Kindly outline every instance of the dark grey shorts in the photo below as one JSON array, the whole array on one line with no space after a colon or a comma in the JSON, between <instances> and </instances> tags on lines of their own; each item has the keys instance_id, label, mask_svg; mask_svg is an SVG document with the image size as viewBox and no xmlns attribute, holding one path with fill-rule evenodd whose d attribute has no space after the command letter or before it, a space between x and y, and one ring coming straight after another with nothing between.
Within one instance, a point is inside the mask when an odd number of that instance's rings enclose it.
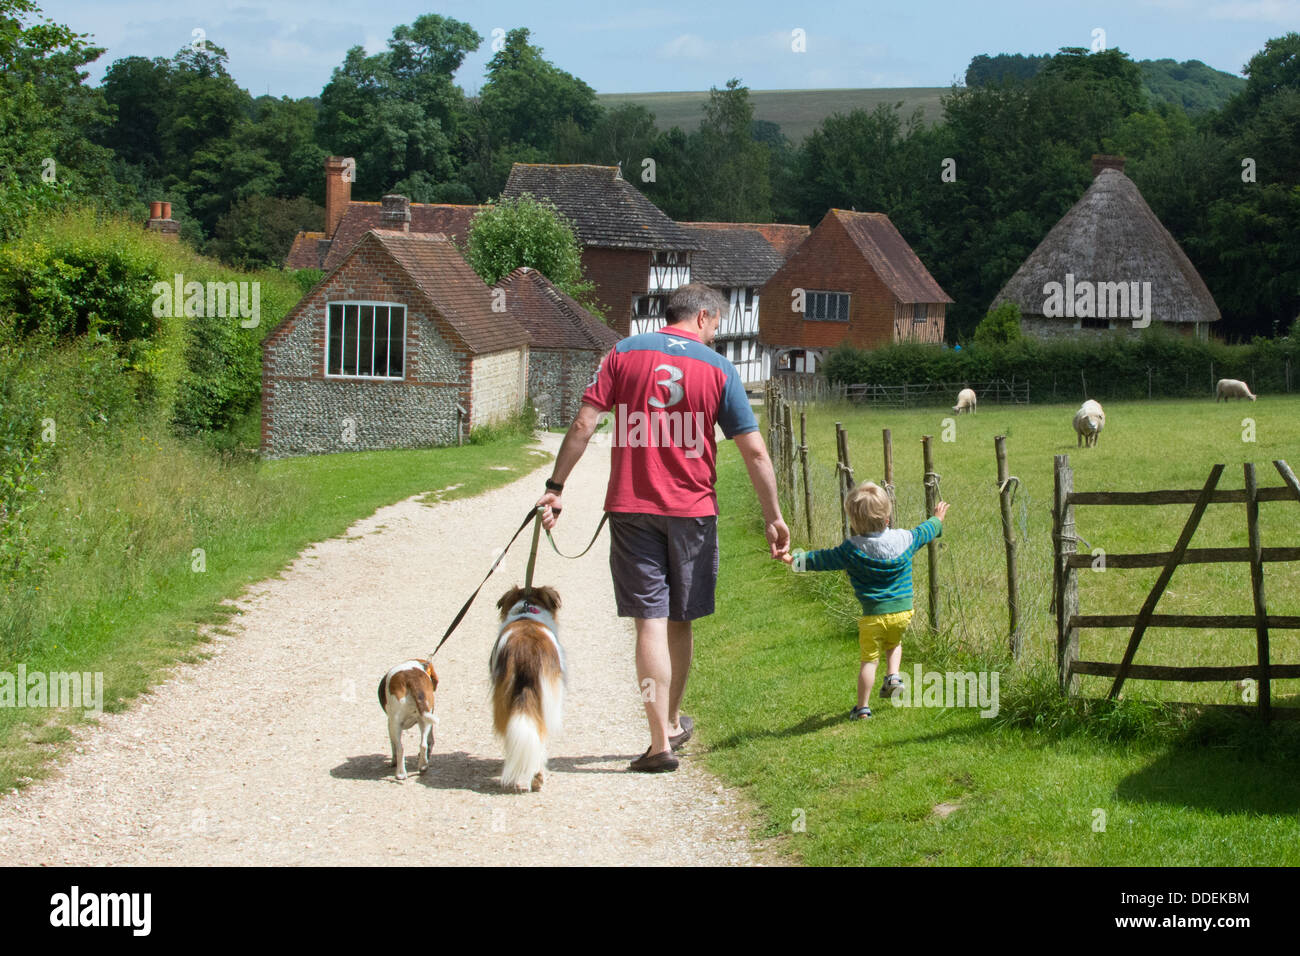
<instances>
[{"instance_id":1,"label":"dark grey shorts","mask_svg":"<svg viewBox=\"0 0 1300 956\"><path fill-rule=\"evenodd\" d=\"M672 517L657 515L610 513L610 565L619 617L664 618L674 621L687 621L712 614L718 566L717 517Z\"/></svg>"}]
</instances>

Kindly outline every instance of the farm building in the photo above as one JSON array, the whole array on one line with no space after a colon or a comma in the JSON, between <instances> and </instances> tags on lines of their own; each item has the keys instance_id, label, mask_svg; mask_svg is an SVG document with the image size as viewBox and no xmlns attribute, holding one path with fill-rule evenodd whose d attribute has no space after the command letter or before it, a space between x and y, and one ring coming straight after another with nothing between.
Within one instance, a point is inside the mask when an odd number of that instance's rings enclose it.
<instances>
[{"instance_id":1,"label":"farm building","mask_svg":"<svg viewBox=\"0 0 1300 956\"><path fill-rule=\"evenodd\" d=\"M325 163L326 186L325 227L324 232L298 232L286 260L286 268L333 270L367 231L383 228L383 202L353 202L350 197L355 165L351 158L330 156ZM482 207L474 205L408 203L410 215L409 231L413 233L442 234L463 246L468 237L470 220Z\"/></svg>"},{"instance_id":2,"label":"farm building","mask_svg":"<svg viewBox=\"0 0 1300 956\"><path fill-rule=\"evenodd\" d=\"M718 289L729 301L729 311L722 319L713 346L736 366L743 382L748 384L766 381L771 375L770 356L760 347L758 338L760 290L788 257L764 235L765 230L784 239L792 233L801 238L810 232L804 225L792 227L742 223L679 223L698 241L699 249L692 258L692 279ZM661 317L641 327L634 321L633 331L652 331L665 321Z\"/></svg>"},{"instance_id":3,"label":"farm building","mask_svg":"<svg viewBox=\"0 0 1300 956\"><path fill-rule=\"evenodd\" d=\"M528 358L528 398L539 413L541 428L571 421L581 406L581 395L591 380L603 357L620 339L619 335L533 268L521 267L502 279L495 287L505 291L505 305L510 315L529 332L532 340Z\"/></svg>"},{"instance_id":4,"label":"farm building","mask_svg":"<svg viewBox=\"0 0 1300 956\"><path fill-rule=\"evenodd\" d=\"M1155 321L1197 338L1207 338L1212 323L1220 320L1219 310L1205 284L1179 245L1150 209L1133 182L1124 174L1122 157L1095 155L1093 159L1094 180L1082 197L1049 232L993 300L992 307L1011 301L1020 308L1023 333L1037 337L1131 335Z\"/></svg>"},{"instance_id":5,"label":"farm building","mask_svg":"<svg viewBox=\"0 0 1300 956\"><path fill-rule=\"evenodd\" d=\"M656 327L662 325L663 307L670 292L691 280L692 254L699 248L693 236L661 211L626 180L617 166L534 164L514 163L502 196L513 198L525 193L550 201L573 222L581 245L583 266L612 329L627 336L639 319Z\"/></svg>"},{"instance_id":6,"label":"farm building","mask_svg":"<svg viewBox=\"0 0 1300 956\"><path fill-rule=\"evenodd\" d=\"M774 371L813 372L831 349L845 342L864 349L901 341L942 342L947 305L953 301L940 287L886 215L832 209L761 289L767 307L763 309L758 336Z\"/></svg>"},{"instance_id":7,"label":"farm building","mask_svg":"<svg viewBox=\"0 0 1300 956\"><path fill-rule=\"evenodd\" d=\"M385 197L383 228L365 232L331 272L268 333L263 351L262 450L265 457L456 443L473 427L507 418L523 407L526 393L530 336L507 312L493 311L493 294L444 235L407 232L409 212L402 197Z\"/></svg>"}]
</instances>

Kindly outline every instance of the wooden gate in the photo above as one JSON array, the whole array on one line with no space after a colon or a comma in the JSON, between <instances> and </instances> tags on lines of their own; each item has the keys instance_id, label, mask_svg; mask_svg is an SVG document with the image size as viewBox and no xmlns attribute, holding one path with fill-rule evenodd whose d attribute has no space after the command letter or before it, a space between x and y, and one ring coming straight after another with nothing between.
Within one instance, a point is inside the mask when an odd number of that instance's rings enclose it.
<instances>
[{"instance_id":1,"label":"wooden gate","mask_svg":"<svg viewBox=\"0 0 1300 956\"><path fill-rule=\"evenodd\" d=\"M1245 488L1238 490L1217 490L1225 465L1215 464L1202 489L1137 492L1075 492L1068 455L1055 455L1055 489L1053 514L1054 570L1054 607L1057 621L1058 675L1063 693L1075 693L1079 674L1114 677L1108 698L1116 699L1127 678L1192 682L1256 679L1260 714L1266 722L1271 716L1271 680L1300 677L1300 664L1272 664L1269 657L1269 629L1300 629L1300 616L1269 615L1265 601L1264 563L1300 560L1300 547L1262 547L1258 524L1260 502L1300 501L1300 483L1285 461L1273 461L1284 485L1259 488L1254 463L1244 463ZM1190 504L1194 505L1171 551L1133 554L1104 554L1105 568L1162 568L1138 614L1079 614L1076 570L1093 565L1092 555L1076 553L1074 506ZM1249 615L1155 614L1156 606L1179 564L1220 563L1249 562L1254 613ZM1133 660L1148 627L1185 628L1241 628L1256 631L1257 661L1252 665L1194 666L1133 665ZM1248 547L1190 549L1189 543L1209 504L1245 503ZM1130 628L1130 637L1120 663L1079 659L1079 631L1083 628Z\"/></svg>"}]
</instances>

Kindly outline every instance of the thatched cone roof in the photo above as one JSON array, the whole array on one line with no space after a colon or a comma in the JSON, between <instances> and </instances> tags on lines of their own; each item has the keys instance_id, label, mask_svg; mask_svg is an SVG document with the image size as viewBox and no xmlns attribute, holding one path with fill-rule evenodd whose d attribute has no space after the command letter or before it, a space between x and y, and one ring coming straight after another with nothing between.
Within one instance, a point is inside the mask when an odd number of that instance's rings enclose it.
<instances>
[{"instance_id":1,"label":"thatched cone roof","mask_svg":"<svg viewBox=\"0 0 1300 956\"><path fill-rule=\"evenodd\" d=\"M1177 242L1155 216L1132 181L1122 172L1111 167L1099 171L1085 194L1052 229L995 297L993 307L1010 300L1019 306L1023 316L1042 316L1045 299L1044 285L1049 282L1064 283L1068 272L1077 282L1151 282L1151 320L1169 322L1212 322L1220 320L1220 312L1205 284Z\"/></svg>"}]
</instances>

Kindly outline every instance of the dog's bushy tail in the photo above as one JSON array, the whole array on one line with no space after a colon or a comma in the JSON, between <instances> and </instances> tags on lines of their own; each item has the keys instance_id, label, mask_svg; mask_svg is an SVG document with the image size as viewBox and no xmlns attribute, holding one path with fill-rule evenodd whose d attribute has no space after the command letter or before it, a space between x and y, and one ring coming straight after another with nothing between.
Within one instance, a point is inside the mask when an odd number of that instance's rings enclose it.
<instances>
[{"instance_id":1,"label":"dog's bushy tail","mask_svg":"<svg viewBox=\"0 0 1300 956\"><path fill-rule=\"evenodd\" d=\"M506 644L499 655L494 674L494 727L503 740L505 760L502 777L502 784L508 788L527 789L535 775L546 768L546 739L559 732L562 721L563 679L558 660L551 647L525 640Z\"/></svg>"},{"instance_id":2,"label":"dog's bushy tail","mask_svg":"<svg viewBox=\"0 0 1300 956\"><path fill-rule=\"evenodd\" d=\"M536 721L531 715L523 712L515 712L508 718L504 738L505 759L501 782L506 788L527 789L536 774L543 769L545 762L545 750L540 730Z\"/></svg>"}]
</instances>

